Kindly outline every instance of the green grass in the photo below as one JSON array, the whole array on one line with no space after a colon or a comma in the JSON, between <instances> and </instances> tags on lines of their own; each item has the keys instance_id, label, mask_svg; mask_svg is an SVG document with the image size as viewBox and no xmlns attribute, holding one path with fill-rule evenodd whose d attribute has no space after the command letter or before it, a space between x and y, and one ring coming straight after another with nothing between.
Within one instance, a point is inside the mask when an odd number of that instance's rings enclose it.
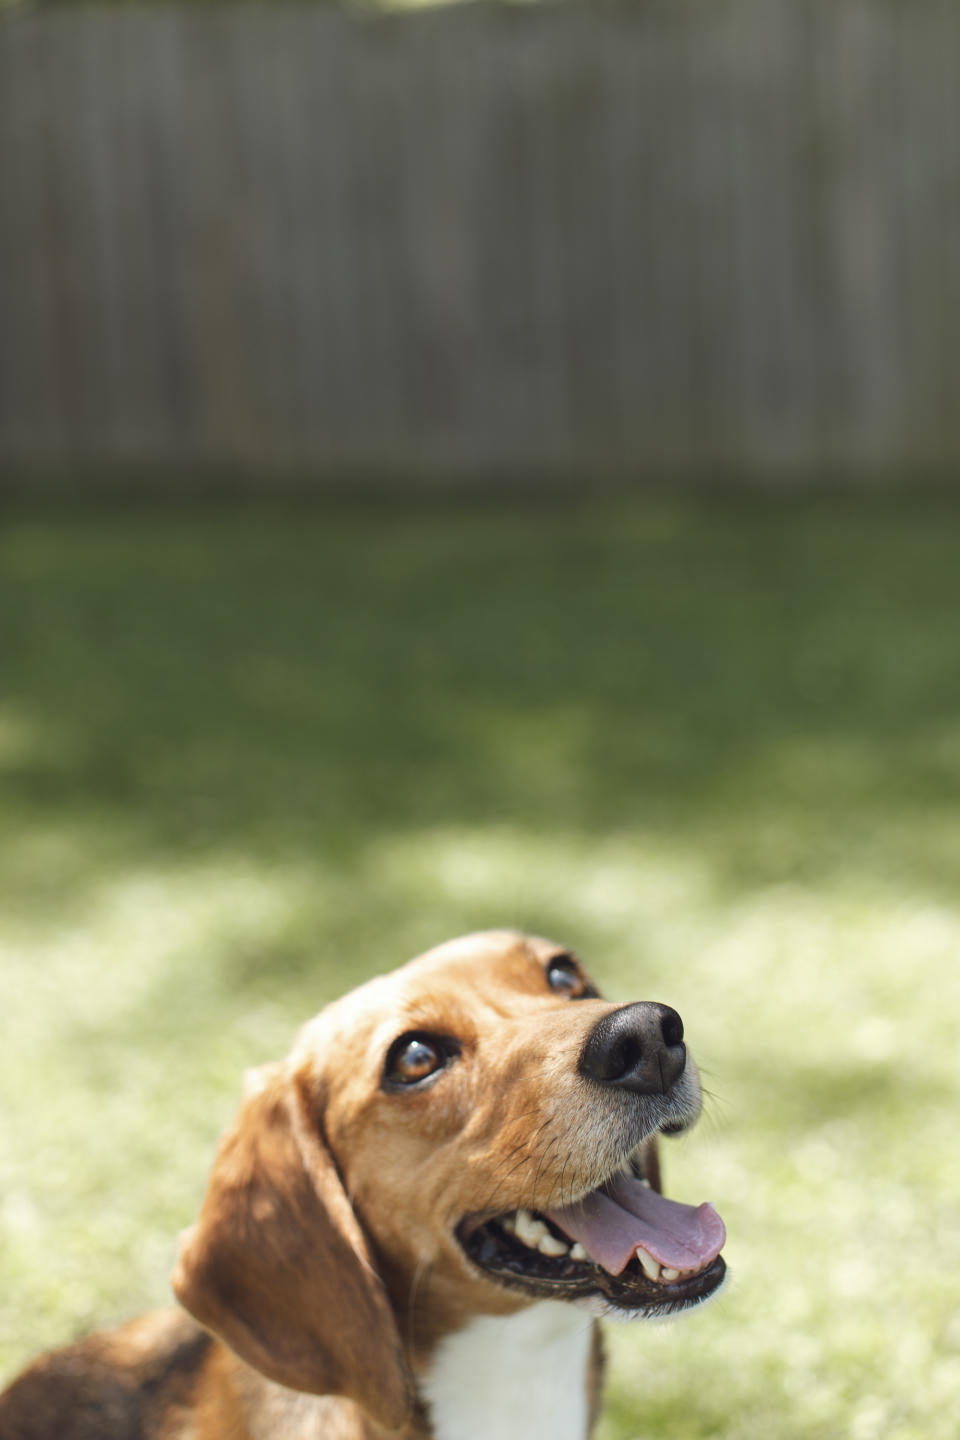
<instances>
[{"instance_id":1,"label":"green grass","mask_svg":"<svg viewBox=\"0 0 960 1440\"><path fill-rule=\"evenodd\" d=\"M0 1365L6 1375L34 1351L164 1300L175 1235L197 1208L217 1131L231 1114L243 1067L283 1053L297 1024L341 990L446 936L481 925L522 924L578 946L613 996L667 999L681 1010L712 1095L703 1125L666 1151L668 1189L687 1200L713 1199L728 1222L732 1284L715 1305L673 1326L612 1329L613 1375L601 1439L944 1440L955 1435L960 1397L960 1145L957 1140L960 973L960 510L944 501L893 502L535 505L7 511L0 540Z\"/></svg>"}]
</instances>

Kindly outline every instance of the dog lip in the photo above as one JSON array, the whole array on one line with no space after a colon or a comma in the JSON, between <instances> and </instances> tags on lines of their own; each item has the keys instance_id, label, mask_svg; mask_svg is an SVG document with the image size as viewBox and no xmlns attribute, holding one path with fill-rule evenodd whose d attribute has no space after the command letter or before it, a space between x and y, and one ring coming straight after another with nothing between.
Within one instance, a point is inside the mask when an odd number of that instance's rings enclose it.
<instances>
[{"instance_id":1,"label":"dog lip","mask_svg":"<svg viewBox=\"0 0 960 1440\"><path fill-rule=\"evenodd\" d=\"M650 1279L634 1261L616 1276L589 1259L573 1261L569 1256L547 1257L528 1248L502 1231L498 1217L486 1216L467 1217L456 1229L456 1237L467 1259L491 1281L508 1289L519 1290L533 1298L552 1298L573 1301L597 1296L615 1310L661 1316L677 1313L708 1298L722 1284L727 1264L719 1254L700 1270L669 1282Z\"/></svg>"},{"instance_id":2,"label":"dog lip","mask_svg":"<svg viewBox=\"0 0 960 1440\"><path fill-rule=\"evenodd\" d=\"M646 1309L652 1314L663 1316L680 1311L705 1300L719 1288L726 1275L726 1263L721 1253L701 1270L672 1282L648 1281L648 1300L639 1307L633 1298L633 1284L621 1285L622 1276L610 1277L611 1285L604 1281L598 1288L598 1292L612 1305L618 1309ZM607 1276L607 1272L600 1270L601 1276Z\"/></svg>"}]
</instances>

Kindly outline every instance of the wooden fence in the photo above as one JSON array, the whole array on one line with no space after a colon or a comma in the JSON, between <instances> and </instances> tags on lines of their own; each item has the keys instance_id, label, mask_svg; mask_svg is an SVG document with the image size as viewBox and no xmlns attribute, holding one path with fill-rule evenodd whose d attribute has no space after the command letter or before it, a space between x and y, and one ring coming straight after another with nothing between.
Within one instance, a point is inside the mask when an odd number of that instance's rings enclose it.
<instances>
[{"instance_id":1,"label":"wooden fence","mask_svg":"<svg viewBox=\"0 0 960 1440\"><path fill-rule=\"evenodd\" d=\"M139 462L328 477L433 475L454 486L468 477L639 474L682 468L701 475L950 470L960 456L960 6L953 0L627 0L618 8L466 8L402 18L353 17L331 7L13 11L0 24L0 464Z\"/></svg>"}]
</instances>

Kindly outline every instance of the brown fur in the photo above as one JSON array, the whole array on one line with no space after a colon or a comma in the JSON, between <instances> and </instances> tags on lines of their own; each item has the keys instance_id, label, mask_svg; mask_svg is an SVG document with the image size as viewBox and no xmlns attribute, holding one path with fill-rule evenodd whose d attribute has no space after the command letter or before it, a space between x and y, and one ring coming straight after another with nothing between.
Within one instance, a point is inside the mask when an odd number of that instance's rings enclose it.
<instances>
[{"instance_id":1,"label":"brown fur","mask_svg":"<svg viewBox=\"0 0 960 1440\"><path fill-rule=\"evenodd\" d=\"M510 1314L530 1303L524 1295L502 1288L469 1264L453 1233L464 1215L544 1207L596 1183L609 1159L581 1134L603 1135L606 1096L586 1093L575 1063L590 1029L613 1007L598 998L571 1002L544 986L544 966L558 948L548 942L497 932L453 942L345 996L307 1025L289 1060L257 1071L235 1120L221 1140L200 1217L183 1238L172 1285L186 1311L149 1316L40 1359L0 1398L0 1440L259 1440L272 1433L293 1440L427 1440L431 1432L416 1387L439 1341L477 1315ZM395 1036L414 1029L456 1035L463 1057L437 1085L402 1094L390 1093L380 1085L384 1054ZM595 1411L601 1370L598 1341L588 1382Z\"/></svg>"},{"instance_id":2,"label":"brown fur","mask_svg":"<svg viewBox=\"0 0 960 1440\"><path fill-rule=\"evenodd\" d=\"M161 1437L172 1419L189 1411L215 1345L213 1338L182 1312L167 1311L138 1318L115 1331L96 1335L36 1360L0 1398L0 1440L114 1440L141 1440L145 1437Z\"/></svg>"}]
</instances>

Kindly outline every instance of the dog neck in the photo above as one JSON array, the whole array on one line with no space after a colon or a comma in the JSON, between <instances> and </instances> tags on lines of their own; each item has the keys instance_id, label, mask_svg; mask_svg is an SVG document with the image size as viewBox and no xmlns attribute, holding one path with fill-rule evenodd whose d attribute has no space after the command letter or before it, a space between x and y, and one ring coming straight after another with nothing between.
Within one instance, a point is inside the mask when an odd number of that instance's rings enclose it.
<instances>
[{"instance_id":1,"label":"dog neck","mask_svg":"<svg viewBox=\"0 0 960 1440\"><path fill-rule=\"evenodd\" d=\"M594 1321L580 1309L561 1302L544 1301L509 1317L477 1317L439 1342L417 1384L427 1412L403 1434L413 1440L530 1440L530 1436L549 1436L551 1440L586 1440L591 1423L595 1385ZM297 1394L266 1380L220 1347L216 1347L232 1404L240 1401L236 1432L247 1440L275 1440L279 1434L291 1440L321 1440L334 1434L347 1440L370 1440L387 1435L368 1421L359 1409L336 1398Z\"/></svg>"},{"instance_id":2,"label":"dog neck","mask_svg":"<svg viewBox=\"0 0 960 1440\"><path fill-rule=\"evenodd\" d=\"M585 1440L589 1422L589 1369L593 1343L593 1323L579 1310L562 1302L544 1301L509 1317L478 1317L439 1343L421 1389L430 1411L435 1440L526 1440L533 1436L549 1436L553 1440Z\"/></svg>"}]
</instances>

